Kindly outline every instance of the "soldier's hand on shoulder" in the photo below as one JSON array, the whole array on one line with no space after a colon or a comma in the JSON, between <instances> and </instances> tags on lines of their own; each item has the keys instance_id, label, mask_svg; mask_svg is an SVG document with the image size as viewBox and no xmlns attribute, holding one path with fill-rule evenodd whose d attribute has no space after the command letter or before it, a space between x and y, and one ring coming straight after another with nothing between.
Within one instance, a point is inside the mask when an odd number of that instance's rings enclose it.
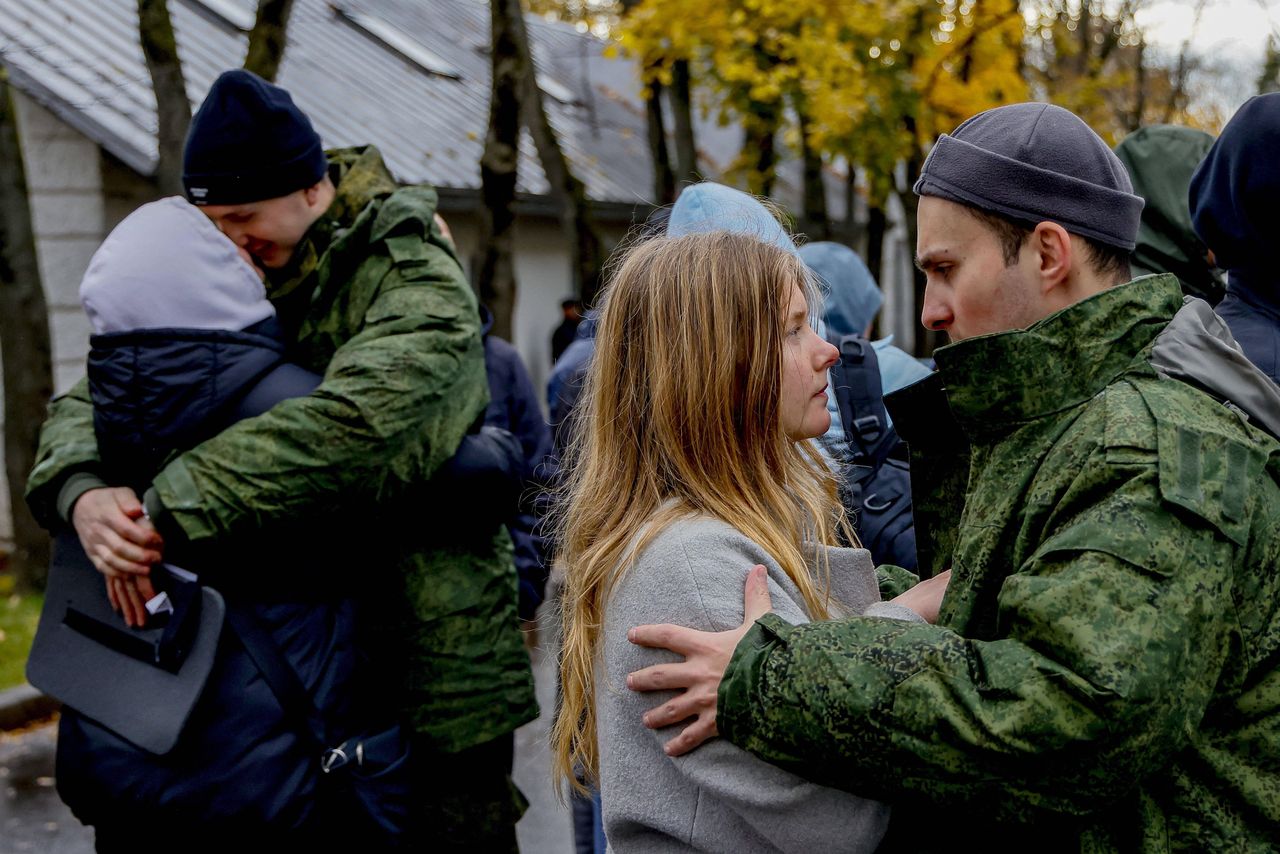
<instances>
[{"instance_id":1,"label":"soldier's hand on shoulder","mask_svg":"<svg viewBox=\"0 0 1280 854\"><path fill-rule=\"evenodd\" d=\"M628 674L627 685L633 691L683 690L679 696L645 714L644 723L648 728L657 729L693 719L680 734L666 743L664 750L669 756L678 756L689 752L718 734L715 718L719 686L736 647L755 621L772 609L765 568L757 565L748 576L744 592L744 621L740 627L724 632L705 632L670 624L638 626L627 634L631 642L646 647L667 649L685 657L682 663L656 665Z\"/></svg>"}]
</instances>

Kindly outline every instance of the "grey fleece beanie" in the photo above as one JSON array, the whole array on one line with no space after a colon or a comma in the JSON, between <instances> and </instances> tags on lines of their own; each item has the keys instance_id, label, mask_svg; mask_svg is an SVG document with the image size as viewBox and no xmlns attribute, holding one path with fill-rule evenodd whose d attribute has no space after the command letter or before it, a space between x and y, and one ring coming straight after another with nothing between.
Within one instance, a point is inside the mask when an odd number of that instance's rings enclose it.
<instances>
[{"instance_id":1,"label":"grey fleece beanie","mask_svg":"<svg viewBox=\"0 0 1280 854\"><path fill-rule=\"evenodd\" d=\"M971 206L1023 223L1056 222L1072 233L1124 250L1134 250L1144 201L1133 193L1129 177L1121 161L1092 129L1070 111L1047 103L1021 103L988 110L963 122L949 135L941 135L927 159L913 191L922 196L934 196Z\"/></svg>"}]
</instances>

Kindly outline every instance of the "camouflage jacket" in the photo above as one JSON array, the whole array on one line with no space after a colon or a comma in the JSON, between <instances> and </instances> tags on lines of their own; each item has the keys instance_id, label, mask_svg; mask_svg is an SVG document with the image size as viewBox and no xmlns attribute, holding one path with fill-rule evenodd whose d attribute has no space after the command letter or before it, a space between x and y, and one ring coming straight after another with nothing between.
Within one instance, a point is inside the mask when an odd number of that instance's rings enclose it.
<instances>
[{"instance_id":1,"label":"camouflage jacket","mask_svg":"<svg viewBox=\"0 0 1280 854\"><path fill-rule=\"evenodd\" d=\"M947 458L914 458L911 470L936 489L924 539L935 568L950 565L954 572L936 627L863 618L793 628L770 614L757 623L738 647L721 687L718 726L731 741L808 778L900 804L899 838L909 850L955 846L957 838L999 850L1155 851L1274 850L1280 838L1280 444L1216 399L1184 382L1160 377L1149 362L1153 343L1181 303L1177 279L1154 275L1099 294L1024 330L966 340L936 353L947 399L931 425ZM959 459L968 489L948 492Z\"/></svg>"},{"instance_id":2,"label":"camouflage jacket","mask_svg":"<svg viewBox=\"0 0 1280 854\"><path fill-rule=\"evenodd\" d=\"M428 187L398 187L374 147L329 152L337 194L329 210L308 231L288 268L271 273L267 289L286 331L289 359L325 377L310 396L283 401L263 415L242 421L170 461L155 478L145 500L166 539L181 541L190 555L213 549L230 561L239 549L276 548L284 565L309 565L316 583L336 584L338 593L363 592L377 611L374 624L388 653L371 664L392 679L407 681L410 715L418 731L440 750L455 751L503 735L536 715L531 672L516 616L517 584L509 540L496 519L485 525L483 506L444 511L458 497L433 495L430 476L455 450L470 425L482 416L488 399L477 305L452 248L435 225L436 193ZM55 524L58 494L71 474L93 471L98 458L88 392L84 382L52 404L28 487L28 500L41 522Z\"/></svg>"}]
</instances>

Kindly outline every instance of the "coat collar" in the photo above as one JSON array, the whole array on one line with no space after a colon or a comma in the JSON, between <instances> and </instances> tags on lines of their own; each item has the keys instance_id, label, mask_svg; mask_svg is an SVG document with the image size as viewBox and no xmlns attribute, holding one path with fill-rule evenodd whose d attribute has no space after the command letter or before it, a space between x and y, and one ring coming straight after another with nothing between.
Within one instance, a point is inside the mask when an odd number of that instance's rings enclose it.
<instances>
[{"instance_id":1,"label":"coat collar","mask_svg":"<svg viewBox=\"0 0 1280 854\"><path fill-rule=\"evenodd\" d=\"M289 264L278 271L269 271L267 286L269 297L274 300L288 296L302 284L309 281L320 264L320 260L340 232L350 228L372 200L390 195L398 187L376 146L368 145L362 147L330 150L327 154L330 162L330 175L335 185L335 196L328 209L315 221L299 243Z\"/></svg>"},{"instance_id":2,"label":"coat collar","mask_svg":"<svg viewBox=\"0 0 1280 854\"><path fill-rule=\"evenodd\" d=\"M935 356L952 412L966 432L973 436L1002 432L1016 425L1077 406L1093 397L1140 358L1183 303L1177 277L1164 274L1144 277L1110 289L1056 312L1028 328L973 338L937 350Z\"/></svg>"}]
</instances>

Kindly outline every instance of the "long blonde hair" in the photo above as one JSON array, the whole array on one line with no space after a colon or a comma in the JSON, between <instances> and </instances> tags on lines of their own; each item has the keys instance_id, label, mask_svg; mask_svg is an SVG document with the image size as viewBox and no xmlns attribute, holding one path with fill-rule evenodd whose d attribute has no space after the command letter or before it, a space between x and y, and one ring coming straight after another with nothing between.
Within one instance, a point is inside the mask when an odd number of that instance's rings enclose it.
<instances>
[{"instance_id":1,"label":"long blonde hair","mask_svg":"<svg viewBox=\"0 0 1280 854\"><path fill-rule=\"evenodd\" d=\"M552 734L555 770L577 787L576 767L595 780L598 772L594 673L605 610L612 591L627 566L666 525L680 516L704 514L727 522L770 554L799 588L809 613L817 620L828 616L827 579L814 579L805 561L805 546L834 543L837 527L847 533L832 477L807 442L792 442L779 424L785 311L794 284L805 292L814 310L816 290L802 261L785 250L741 234L714 232L648 240L630 249L603 293L594 349L570 448L557 528L566 582L562 600L563 642L560 664L563 699Z\"/></svg>"}]
</instances>

